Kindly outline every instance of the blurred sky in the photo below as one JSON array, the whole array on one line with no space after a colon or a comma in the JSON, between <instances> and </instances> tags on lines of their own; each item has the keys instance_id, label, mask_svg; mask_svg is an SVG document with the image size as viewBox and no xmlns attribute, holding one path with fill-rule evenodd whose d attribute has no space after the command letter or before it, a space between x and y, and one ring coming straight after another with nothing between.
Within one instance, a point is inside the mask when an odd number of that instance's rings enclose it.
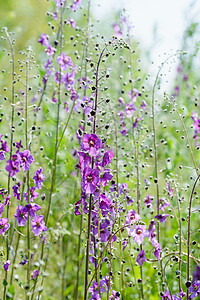
<instances>
[{"instance_id":1,"label":"blurred sky","mask_svg":"<svg viewBox=\"0 0 200 300\"><path fill-rule=\"evenodd\" d=\"M93 7L95 15L100 19L104 17L109 18L109 14L115 10L120 10L120 8L125 8L134 27L133 30L133 35L138 42L140 42L141 49L146 49L146 53L149 51L150 58L154 63L151 68L151 71L155 74L159 65L166 57L164 53L168 55L175 52L179 49L181 49L181 43L184 30L190 21L199 21L200 11L200 0L96 0L96 5ZM172 75L170 75L169 81L171 81ZM174 75L174 69L172 73Z\"/></svg>"}]
</instances>

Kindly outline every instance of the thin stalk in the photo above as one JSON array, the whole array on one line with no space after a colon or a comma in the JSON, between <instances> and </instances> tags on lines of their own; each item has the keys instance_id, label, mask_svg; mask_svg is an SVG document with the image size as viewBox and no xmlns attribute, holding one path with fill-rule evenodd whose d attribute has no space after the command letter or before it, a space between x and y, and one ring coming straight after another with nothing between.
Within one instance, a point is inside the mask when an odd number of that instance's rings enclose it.
<instances>
[{"instance_id":1,"label":"thin stalk","mask_svg":"<svg viewBox=\"0 0 200 300\"><path fill-rule=\"evenodd\" d=\"M90 194L89 199L89 209L88 216L87 235L86 253L85 270L85 276L84 295L84 300L88 299L87 298L88 286L88 279L89 261L89 255L90 237L91 222L91 218L92 202L93 198L92 194ZM95 134L96 132L97 112L98 96L98 79L100 63L104 52L106 48L106 46L102 51L99 58L97 65L96 74L95 95L95 101L94 110L95 114L93 118L93 126L92 133ZM94 158L92 158L91 168L93 169L94 167Z\"/></svg>"},{"instance_id":2,"label":"thin stalk","mask_svg":"<svg viewBox=\"0 0 200 300\"><path fill-rule=\"evenodd\" d=\"M28 57L26 63L26 88L25 107L25 137L26 149L28 149L28 100L29 82L29 54L28 52ZM29 285L30 277L30 237L30 217L28 212L27 225L27 258L28 262L27 267L27 285ZM30 202L30 197L29 178L29 169L26 174L27 182L27 187L28 201L28 205ZM27 300L29 299L29 298L28 294L26 297Z\"/></svg>"},{"instance_id":3,"label":"thin stalk","mask_svg":"<svg viewBox=\"0 0 200 300\"><path fill-rule=\"evenodd\" d=\"M14 98L15 92L15 63L14 50L11 39L6 28L5 31L10 47L11 51L12 63L12 73L11 71L12 77L12 83L11 102L11 126L10 135L11 133L10 142L10 146L9 159L11 159L13 148L13 144L14 130L13 132L14 125L14 121L15 103L15 96ZM6 260L9 260L9 238L7 235L6 244ZM8 184L7 182L8 190L8 196L10 193L10 182L11 178L8 173ZM6 298L6 285L4 285L3 300L7 299ZM7 216L8 222L9 220L9 205L7 205L6 218ZM4 278L7 283L7 273L5 270L5 276Z\"/></svg>"},{"instance_id":4,"label":"thin stalk","mask_svg":"<svg viewBox=\"0 0 200 300\"><path fill-rule=\"evenodd\" d=\"M188 223L187 240L187 281L189 281L190 277L190 235L191 219L191 214L192 204L193 196L197 183L199 179L200 175L198 175L194 184L191 194L189 204L189 208ZM189 289L187 289L187 300L189 300Z\"/></svg>"},{"instance_id":5,"label":"thin stalk","mask_svg":"<svg viewBox=\"0 0 200 300\"><path fill-rule=\"evenodd\" d=\"M20 234L18 234L17 241L15 249L14 256L12 264L11 274L10 279L10 285L12 285L13 278L14 272L14 265L16 260L18 248L19 246Z\"/></svg>"},{"instance_id":6,"label":"thin stalk","mask_svg":"<svg viewBox=\"0 0 200 300\"><path fill-rule=\"evenodd\" d=\"M181 275L181 267L182 263L181 259L182 257L181 258L182 248L182 228L181 215L180 204L178 194L178 189L176 188L177 199L178 207L179 221L178 226L179 224L179 230L180 234L179 241L179 269ZM179 276L179 292L181 292L181 276Z\"/></svg>"}]
</instances>

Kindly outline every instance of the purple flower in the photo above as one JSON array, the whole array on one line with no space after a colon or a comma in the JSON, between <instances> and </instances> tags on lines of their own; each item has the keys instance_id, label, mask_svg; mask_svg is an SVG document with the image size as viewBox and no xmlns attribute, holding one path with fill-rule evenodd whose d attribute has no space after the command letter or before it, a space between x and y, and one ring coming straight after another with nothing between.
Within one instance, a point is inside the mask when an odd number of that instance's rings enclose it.
<instances>
[{"instance_id":1,"label":"purple flower","mask_svg":"<svg viewBox=\"0 0 200 300\"><path fill-rule=\"evenodd\" d=\"M148 236L148 232L146 230L146 225L135 225L134 228L131 228L129 234L130 235L134 238L135 242L139 245L143 243L144 238Z\"/></svg>"},{"instance_id":2,"label":"purple flower","mask_svg":"<svg viewBox=\"0 0 200 300\"><path fill-rule=\"evenodd\" d=\"M120 292L118 292L114 290L112 290L112 294L109 299L110 300L120 300Z\"/></svg>"},{"instance_id":3,"label":"purple flower","mask_svg":"<svg viewBox=\"0 0 200 300\"><path fill-rule=\"evenodd\" d=\"M101 209L103 217L104 216L106 216L110 210L109 207L110 209L111 204L111 200L106 197L105 195L101 194L100 197L100 203L99 208Z\"/></svg>"},{"instance_id":4,"label":"purple flower","mask_svg":"<svg viewBox=\"0 0 200 300\"><path fill-rule=\"evenodd\" d=\"M31 220L31 222L32 230L35 236L37 236L42 232L48 230L46 226L45 225L44 220L43 222L44 216L42 215L38 216L36 215L35 214L34 219Z\"/></svg>"},{"instance_id":5,"label":"purple flower","mask_svg":"<svg viewBox=\"0 0 200 300\"><path fill-rule=\"evenodd\" d=\"M82 171L86 168L90 167L91 161L91 157L87 154L83 152L78 152L79 158L80 156L79 163L81 170L82 174L84 172Z\"/></svg>"},{"instance_id":6,"label":"purple flower","mask_svg":"<svg viewBox=\"0 0 200 300\"><path fill-rule=\"evenodd\" d=\"M145 254L145 252L146 251L142 250L141 251L138 255L136 261L141 267L142 265L144 264L142 263L147 261Z\"/></svg>"},{"instance_id":7,"label":"purple flower","mask_svg":"<svg viewBox=\"0 0 200 300\"><path fill-rule=\"evenodd\" d=\"M31 202L38 197L39 193L35 192L36 187L31 187L30 190L30 200ZM28 193L24 193L23 196L24 196L26 201L28 202Z\"/></svg>"},{"instance_id":8,"label":"purple flower","mask_svg":"<svg viewBox=\"0 0 200 300\"><path fill-rule=\"evenodd\" d=\"M7 161L7 164L5 169L9 172L10 177L13 177L15 174L16 173L20 172L20 160L18 156L19 155L12 155L10 160Z\"/></svg>"},{"instance_id":9,"label":"purple flower","mask_svg":"<svg viewBox=\"0 0 200 300\"><path fill-rule=\"evenodd\" d=\"M165 208L169 206L171 204L169 203L164 199L159 199L159 208L164 212L165 212Z\"/></svg>"},{"instance_id":10,"label":"purple flower","mask_svg":"<svg viewBox=\"0 0 200 300\"><path fill-rule=\"evenodd\" d=\"M119 104L120 102L120 106L121 108L124 104L124 102L123 98L120 97L118 100Z\"/></svg>"},{"instance_id":11,"label":"purple flower","mask_svg":"<svg viewBox=\"0 0 200 300\"><path fill-rule=\"evenodd\" d=\"M72 4L71 8L73 11L77 10L78 6L80 5L82 0L74 0Z\"/></svg>"},{"instance_id":12,"label":"purple flower","mask_svg":"<svg viewBox=\"0 0 200 300\"><path fill-rule=\"evenodd\" d=\"M132 118L135 111L136 111L136 107L135 107L133 102L132 102L128 104L126 104L125 111L127 118Z\"/></svg>"},{"instance_id":13,"label":"purple flower","mask_svg":"<svg viewBox=\"0 0 200 300\"><path fill-rule=\"evenodd\" d=\"M145 110L147 105L145 101L146 100L143 100L141 105L141 109L144 110Z\"/></svg>"},{"instance_id":14,"label":"purple flower","mask_svg":"<svg viewBox=\"0 0 200 300\"><path fill-rule=\"evenodd\" d=\"M7 218L3 218L1 219L0 220L0 235L1 235L5 236L5 232L10 228L10 224L8 223L8 219Z\"/></svg>"},{"instance_id":15,"label":"purple flower","mask_svg":"<svg viewBox=\"0 0 200 300\"><path fill-rule=\"evenodd\" d=\"M3 266L5 271L9 271L9 267L11 263L11 261L9 260L7 260L4 265L5 266Z\"/></svg>"},{"instance_id":16,"label":"purple flower","mask_svg":"<svg viewBox=\"0 0 200 300\"><path fill-rule=\"evenodd\" d=\"M33 179L37 189L41 189L42 182L45 180L45 176L46 175L42 174L43 169L41 168L36 171L34 176Z\"/></svg>"},{"instance_id":17,"label":"purple flower","mask_svg":"<svg viewBox=\"0 0 200 300\"><path fill-rule=\"evenodd\" d=\"M128 243L128 241L127 240L123 240L122 244L123 246L123 251L124 251Z\"/></svg>"},{"instance_id":18,"label":"purple flower","mask_svg":"<svg viewBox=\"0 0 200 300\"><path fill-rule=\"evenodd\" d=\"M145 197L144 202L147 207L152 209L152 198L149 193L146 198Z\"/></svg>"},{"instance_id":19,"label":"purple flower","mask_svg":"<svg viewBox=\"0 0 200 300\"><path fill-rule=\"evenodd\" d=\"M89 299L93 300L91 299L100 300L101 300L101 298L99 294L99 289L98 284L95 280L90 288L89 286L89 293L91 293L91 298Z\"/></svg>"},{"instance_id":20,"label":"purple flower","mask_svg":"<svg viewBox=\"0 0 200 300\"><path fill-rule=\"evenodd\" d=\"M19 226L25 226L26 224L26 222L28 218L28 213L26 209L26 208L21 205L19 205L17 209L15 214L14 215L17 220Z\"/></svg>"},{"instance_id":21,"label":"purple flower","mask_svg":"<svg viewBox=\"0 0 200 300\"><path fill-rule=\"evenodd\" d=\"M64 75L63 80L63 82L65 83L65 87L68 91L69 89L72 95L71 98L73 100L77 98L77 96L76 92L73 88L73 84L74 86L76 72L74 71L70 72L72 73L68 73L68 72ZM75 65L73 68L74 70Z\"/></svg>"},{"instance_id":22,"label":"purple flower","mask_svg":"<svg viewBox=\"0 0 200 300\"><path fill-rule=\"evenodd\" d=\"M34 270L31 274L33 279L36 279L39 275L39 270Z\"/></svg>"},{"instance_id":23,"label":"purple flower","mask_svg":"<svg viewBox=\"0 0 200 300\"><path fill-rule=\"evenodd\" d=\"M122 32L120 27L116 22L115 24L114 22L113 27L115 34L115 35L119 40L122 36Z\"/></svg>"},{"instance_id":24,"label":"purple flower","mask_svg":"<svg viewBox=\"0 0 200 300\"><path fill-rule=\"evenodd\" d=\"M104 154L101 166L104 167L109 164L111 163L112 159L114 156L113 152L109 151L108 151Z\"/></svg>"},{"instance_id":25,"label":"purple flower","mask_svg":"<svg viewBox=\"0 0 200 300\"><path fill-rule=\"evenodd\" d=\"M68 20L72 28L76 28L76 23L73 19L73 18L70 17Z\"/></svg>"},{"instance_id":26,"label":"purple flower","mask_svg":"<svg viewBox=\"0 0 200 300\"><path fill-rule=\"evenodd\" d=\"M196 266L196 268L193 274L193 281L197 281L200 280L200 267L198 266Z\"/></svg>"},{"instance_id":27,"label":"purple flower","mask_svg":"<svg viewBox=\"0 0 200 300\"><path fill-rule=\"evenodd\" d=\"M129 224L130 225L140 220L140 215L135 212L137 211L132 210L130 212L129 210L126 217L126 221L125 224Z\"/></svg>"},{"instance_id":28,"label":"purple flower","mask_svg":"<svg viewBox=\"0 0 200 300\"><path fill-rule=\"evenodd\" d=\"M72 66L73 64L73 63L70 57L65 55L66 54L62 53L61 56L58 56L57 61L60 65L60 68L63 70L67 70L69 66Z\"/></svg>"},{"instance_id":29,"label":"purple flower","mask_svg":"<svg viewBox=\"0 0 200 300\"><path fill-rule=\"evenodd\" d=\"M154 217L160 222L163 223L167 220L165 219L170 215L168 214L159 214Z\"/></svg>"},{"instance_id":30,"label":"purple flower","mask_svg":"<svg viewBox=\"0 0 200 300\"><path fill-rule=\"evenodd\" d=\"M141 96L141 94L137 89L133 89L131 90L130 90L128 94L130 99L134 101L135 102L136 101L138 96Z\"/></svg>"},{"instance_id":31,"label":"purple flower","mask_svg":"<svg viewBox=\"0 0 200 300\"><path fill-rule=\"evenodd\" d=\"M97 156L98 152L99 152L99 148L101 147L102 142L98 137L96 134L85 134L83 137L83 142L81 144L81 149L87 152L92 156Z\"/></svg>"},{"instance_id":32,"label":"purple flower","mask_svg":"<svg viewBox=\"0 0 200 300\"><path fill-rule=\"evenodd\" d=\"M171 296L169 291L167 291L163 294L162 299L163 300L171 300Z\"/></svg>"},{"instance_id":33,"label":"purple flower","mask_svg":"<svg viewBox=\"0 0 200 300\"><path fill-rule=\"evenodd\" d=\"M1 161L5 159L5 153L8 152L9 152L9 148L8 148L6 140L5 143L1 138L3 135L4 134L0 135L0 161Z\"/></svg>"},{"instance_id":34,"label":"purple flower","mask_svg":"<svg viewBox=\"0 0 200 300\"><path fill-rule=\"evenodd\" d=\"M192 299L198 296L199 294L200 296L200 281L194 281L191 287L189 287L189 293L193 293L190 295L191 300Z\"/></svg>"},{"instance_id":35,"label":"purple flower","mask_svg":"<svg viewBox=\"0 0 200 300\"><path fill-rule=\"evenodd\" d=\"M52 57L56 51L57 50L53 47L51 46L53 45L47 45L49 46L45 49L45 53L46 52L48 56Z\"/></svg>"},{"instance_id":36,"label":"purple flower","mask_svg":"<svg viewBox=\"0 0 200 300\"><path fill-rule=\"evenodd\" d=\"M155 249L154 254L158 261L159 261L162 248L161 247L159 243L158 242L155 246Z\"/></svg>"},{"instance_id":37,"label":"purple flower","mask_svg":"<svg viewBox=\"0 0 200 300\"><path fill-rule=\"evenodd\" d=\"M52 61L49 59L48 59L44 66L47 71L47 75L50 76L52 74L52 70L54 69Z\"/></svg>"},{"instance_id":38,"label":"purple flower","mask_svg":"<svg viewBox=\"0 0 200 300\"><path fill-rule=\"evenodd\" d=\"M0 203L0 219L3 211L4 211L4 206L5 208L4 204Z\"/></svg>"},{"instance_id":39,"label":"purple flower","mask_svg":"<svg viewBox=\"0 0 200 300\"><path fill-rule=\"evenodd\" d=\"M21 151L19 154L21 166L24 171L28 171L30 167L30 164L32 164L34 160L33 156L31 155L29 150L24 150L21 154Z\"/></svg>"},{"instance_id":40,"label":"purple flower","mask_svg":"<svg viewBox=\"0 0 200 300\"><path fill-rule=\"evenodd\" d=\"M49 42L46 34L42 33L44 34L41 34L40 38L38 39L38 43L41 43L42 46L49 46Z\"/></svg>"},{"instance_id":41,"label":"purple flower","mask_svg":"<svg viewBox=\"0 0 200 300\"><path fill-rule=\"evenodd\" d=\"M28 214L29 212L29 214L31 218L35 216L35 212L41 209L42 209L38 204L34 203L31 203L27 204L24 208L24 209Z\"/></svg>"},{"instance_id":42,"label":"purple flower","mask_svg":"<svg viewBox=\"0 0 200 300\"><path fill-rule=\"evenodd\" d=\"M173 190L170 186L170 185L167 181L166 186L168 190L168 193L169 197L173 197Z\"/></svg>"},{"instance_id":43,"label":"purple flower","mask_svg":"<svg viewBox=\"0 0 200 300\"><path fill-rule=\"evenodd\" d=\"M13 197L17 197L18 200L20 200L20 187L22 183L21 182L17 182L16 185L15 185L12 187L13 191Z\"/></svg>"},{"instance_id":44,"label":"purple flower","mask_svg":"<svg viewBox=\"0 0 200 300\"><path fill-rule=\"evenodd\" d=\"M83 190L86 194L90 194L95 192L97 185L99 181L99 170L97 169L85 168L83 172L83 177L82 186Z\"/></svg>"},{"instance_id":45,"label":"purple flower","mask_svg":"<svg viewBox=\"0 0 200 300\"><path fill-rule=\"evenodd\" d=\"M101 177L100 178L101 183L103 187L105 187L107 183L107 181L110 181L112 179L113 175L111 174L109 169L105 169L104 172L103 176Z\"/></svg>"}]
</instances>

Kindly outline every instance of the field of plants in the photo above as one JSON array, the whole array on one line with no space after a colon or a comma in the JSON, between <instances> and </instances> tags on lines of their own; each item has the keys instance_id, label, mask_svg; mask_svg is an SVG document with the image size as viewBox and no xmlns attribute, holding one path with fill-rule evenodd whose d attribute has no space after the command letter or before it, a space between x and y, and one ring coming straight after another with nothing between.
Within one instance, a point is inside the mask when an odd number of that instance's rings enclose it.
<instances>
[{"instance_id":1,"label":"field of plants","mask_svg":"<svg viewBox=\"0 0 200 300\"><path fill-rule=\"evenodd\" d=\"M200 83L199 68L200 26L190 17L182 38L182 49L173 53L165 54L155 76L149 72L152 61L147 62L142 50L132 35L133 23L125 11L113 11L109 21L99 22L93 16L94 1L90 0L12 1L0 1L1 42L0 47L0 250L0 299L33 300L81 299L124 300L134 299L143 300L179 300L200 299L200 229L199 206L200 176L199 170L200 154ZM177 70L170 88L164 88L174 66Z\"/></svg>"}]
</instances>

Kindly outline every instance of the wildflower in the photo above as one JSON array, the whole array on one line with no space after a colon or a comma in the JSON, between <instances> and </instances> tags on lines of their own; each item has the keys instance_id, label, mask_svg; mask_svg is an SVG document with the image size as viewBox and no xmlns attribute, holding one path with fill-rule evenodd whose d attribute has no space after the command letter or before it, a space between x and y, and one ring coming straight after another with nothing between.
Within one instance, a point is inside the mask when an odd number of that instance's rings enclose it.
<instances>
[{"instance_id":1,"label":"wildflower","mask_svg":"<svg viewBox=\"0 0 200 300\"><path fill-rule=\"evenodd\" d=\"M146 251L142 250L141 251L138 255L136 261L141 267L142 265L144 264L142 263L147 261L145 254L145 252Z\"/></svg>"},{"instance_id":2,"label":"wildflower","mask_svg":"<svg viewBox=\"0 0 200 300\"><path fill-rule=\"evenodd\" d=\"M109 209L111 204L111 200L106 197L105 195L101 194L100 197L100 203L99 208L101 209L103 217L104 216L106 216L110 210Z\"/></svg>"},{"instance_id":3,"label":"wildflower","mask_svg":"<svg viewBox=\"0 0 200 300\"><path fill-rule=\"evenodd\" d=\"M146 198L144 200L145 205L149 208L152 208L152 202L151 204L152 200L152 198L149 193Z\"/></svg>"},{"instance_id":4,"label":"wildflower","mask_svg":"<svg viewBox=\"0 0 200 300\"><path fill-rule=\"evenodd\" d=\"M92 285L89 289L89 293L91 293L91 298L89 299L93 300L91 299L101 300L101 298L99 294L99 289L98 284L95 280Z\"/></svg>"},{"instance_id":5,"label":"wildflower","mask_svg":"<svg viewBox=\"0 0 200 300\"><path fill-rule=\"evenodd\" d=\"M112 300L120 300L120 292L114 290L113 289L112 294L109 299Z\"/></svg>"},{"instance_id":6,"label":"wildflower","mask_svg":"<svg viewBox=\"0 0 200 300\"><path fill-rule=\"evenodd\" d=\"M129 98L134 102L136 101L138 96L141 96L141 94L138 90L134 88L135 89L130 90L128 94Z\"/></svg>"},{"instance_id":7,"label":"wildflower","mask_svg":"<svg viewBox=\"0 0 200 300\"><path fill-rule=\"evenodd\" d=\"M135 225L134 228L131 228L129 234L130 235L132 236L137 244L140 245L142 244L144 239L148 234L146 230L146 225Z\"/></svg>"},{"instance_id":8,"label":"wildflower","mask_svg":"<svg viewBox=\"0 0 200 300\"><path fill-rule=\"evenodd\" d=\"M5 169L9 172L10 177L13 177L15 174L16 173L20 172L20 161L18 155L12 155L10 160L7 161L7 164Z\"/></svg>"},{"instance_id":9,"label":"wildflower","mask_svg":"<svg viewBox=\"0 0 200 300\"><path fill-rule=\"evenodd\" d=\"M35 216L35 212L41 209L42 209L38 204L34 203L31 203L27 204L24 208L24 209L28 214L29 212L30 217L34 217Z\"/></svg>"},{"instance_id":10,"label":"wildflower","mask_svg":"<svg viewBox=\"0 0 200 300\"><path fill-rule=\"evenodd\" d=\"M115 35L118 39L122 38L122 31L120 27L117 23L114 23L113 26L113 30L114 28Z\"/></svg>"},{"instance_id":11,"label":"wildflower","mask_svg":"<svg viewBox=\"0 0 200 300\"><path fill-rule=\"evenodd\" d=\"M125 225L128 224L130 225L140 220L140 215L135 212L137 211L132 210L130 211L128 211L126 218L126 219Z\"/></svg>"},{"instance_id":12,"label":"wildflower","mask_svg":"<svg viewBox=\"0 0 200 300\"><path fill-rule=\"evenodd\" d=\"M104 175L100 177L100 180L103 187L105 187L107 183L107 181L110 181L113 177L114 176L110 173L110 169L105 169L103 174Z\"/></svg>"},{"instance_id":13,"label":"wildflower","mask_svg":"<svg viewBox=\"0 0 200 300\"><path fill-rule=\"evenodd\" d=\"M37 236L42 232L48 230L46 226L45 225L44 220L43 222L44 216L42 215L38 216L36 215L35 214L34 219L31 220L31 222L32 230L35 236Z\"/></svg>"},{"instance_id":14,"label":"wildflower","mask_svg":"<svg viewBox=\"0 0 200 300\"><path fill-rule=\"evenodd\" d=\"M34 270L31 274L33 279L36 279L39 275L39 270Z\"/></svg>"},{"instance_id":15,"label":"wildflower","mask_svg":"<svg viewBox=\"0 0 200 300\"><path fill-rule=\"evenodd\" d=\"M76 28L76 23L73 19L73 18L70 17L68 20L72 28Z\"/></svg>"},{"instance_id":16,"label":"wildflower","mask_svg":"<svg viewBox=\"0 0 200 300\"><path fill-rule=\"evenodd\" d=\"M52 57L56 51L57 50L53 47L51 46L53 45L47 45L49 46L45 49L45 53L46 52L48 56Z\"/></svg>"},{"instance_id":17,"label":"wildflower","mask_svg":"<svg viewBox=\"0 0 200 300\"><path fill-rule=\"evenodd\" d=\"M192 299L198 296L199 294L200 296L200 281L194 281L192 285L192 286L189 287L189 293L193 293L190 295L191 300Z\"/></svg>"},{"instance_id":18,"label":"wildflower","mask_svg":"<svg viewBox=\"0 0 200 300\"><path fill-rule=\"evenodd\" d=\"M163 294L162 299L163 300L171 300L171 296L169 291L167 291Z\"/></svg>"},{"instance_id":19,"label":"wildflower","mask_svg":"<svg viewBox=\"0 0 200 300\"><path fill-rule=\"evenodd\" d=\"M82 186L83 190L86 194L90 194L95 192L97 185L99 181L99 170L97 169L85 168L83 172L83 177Z\"/></svg>"},{"instance_id":20,"label":"wildflower","mask_svg":"<svg viewBox=\"0 0 200 300\"><path fill-rule=\"evenodd\" d=\"M20 187L22 183L20 182L18 182L12 187L13 191L13 197L17 197L18 200L20 200Z\"/></svg>"},{"instance_id":21,"label":"wildflower","mask_svg":"<svg viewBox=\"0 0 200 300\"><path fill-rule=\"evenodd\" d=\"M83 142L81 144L81 149L87 152L92 156L97 156L98 152L99 152L99 148L101 147L102 142L98 137L96 134L85 134L83 137Z\"/></svg>"},{"instance_id":22,"label":"wildflower","mask_svg":"<svg viewBox=\"0 0 200 300\"><path fill-rule=\"evenodd\" d=\"M19 154L21 166L24 171L28 171L30 167L30 164L32 164L34 160L33 156L31 155L29 150L24 150L21 154L21 151Z\"/></svg>"},{"instance_id":23,"label":"wildflower","mask_svg":"<svg viewBox=\"0 0 200 300\"><path fill-rule=\"evenodd\" d=\"M39 193L35 192L36 187L31 187L30 190L29 195L30 193L30 200L31 202L38 197ZM28 193L24 193L23 196L24 196L26 201L28 202Z\"/></svg>"},{"instance_id":24,"label":"wildflower","mask_svg":"<svg viewBox=\"0 0 200 300\"><path fill-rule=\"evenodd\" d=\"M162 250L160 245L158 242L155 246L155 249L154 254L158 261L159 261L160 257L161 250Z\"/></svg>"},{"instance_id":25,"label":"wildflower","mask_svg":"<svg viewBox=\"0 0 200 300\"><path fill-rule=\"evenodd\" d=\"M170 215L168 214L159 214L154 217L160 222L163 223L167 220L165 219Z\"/></svg>"},{"instance_id":26,"label":"wildflower","mask_svg":"<svg viewBox=\"0 0 200 300\"><path fill-rule=\"evenodd\" d=\"M193 274L193 281L195 281L200 280L200 267L198 266L196 266L196 268Z\"/></svg>"},{"instance_id":27,"label":"wildflower","mask_svg":"<svg viewBox=\"0 0 200 300\"><path fill-rule=\"evenodd\" d=\"M73 63L70 57L65 55L63 52L59 57L58 55L57 61L60 65L61 70L67 70L69 66L72 66L73 64Z\"/></svg>"},{"instance_id":28,"label":"wildflower","mask_svg":"<svg viewBox=\"0 0 200 300\"><path fill-rule=\"evenodd\" d=\"M110 164L112 160L112 159L114 156L113 152L109 151L108 151L104 154L101 166L104 167L108 164Z\"/></svg>"},{"instance_id":29,"label":"wildflower","mask_svg":"<svg viewBox=\"0 0 200 300\"><path fill-rule=\"evenodd\" d=\"M42 33L39 39L38 38L38 43L41 43L42 46L49 46L49 43L47 35L43 33L43 35Z\"/></svg>"},{"instance_id":30,"label":"wildflower","mask_svg":"<svg viewBox=\"0 0 200 300\"><path fill-rule=\"evenodd\" d=\"M135 111L137 110L136 107L135 107L133 102L132 102L128 104L126 104L125 111L127 118L132 118Z\"/></svg>"},{"instance_id":31,"label":"wildflower","mask_svg":"<svg viewBox=\"0 0 200 300\"><path fill-rule=\"evenodd\" d=\"M160 209L164 212L165 212L165 208L169 206L171 204L169 203L164 199L159 199L159 209Z\"/></svg>"},{"instance_id":32,"label":"wildflower","mask_svg":"<svg viewBox=\"0 0 200 300\"><path fill-rule=\"evenodd\" d=\"M72 10L75 11L81 3L82 0L74 0L71 7Z\"/></svg>"},{"instance_id":33,"label":"wildflower","mask_svg":"<svg viewBox=\"0 0 200 300\"><path fill-rule=\"evenodd\" d=\"M8 223L8 219L7 218L3 218L1 219L0 220L0 235L1 235L5 236L5 232L10 228L10 224Z\"/></svg>"},{"instance_id":34,"label":"wildflower","mask_svg":"<svg viewBox=\"0 0 200 300\"><path fill-rule=\"evenodd\" d=\"M170 198L173 197L173 189L171 188L169 183L167 181L166 185L168 190L168 194Z\"/></svg>"},{"instance_id":35,"label":"wildflower","mask_svg":"<svg viewBox=\"0 0 200 300\"><path fill-rule=\"evenodd\" d=\"M26 224L26 222L28 218L28 213L26 209L21 205L19 205L17 209L15 214L14 215L17 220L19 226L25 226Z\"/></svg>"},{"instance_id":36,"label":"wildflower","mask_svg":"<svg viewBox=\"0 0 200 300\"><path fill-rule=\"evenodd\" d=\"M54 69L52 61L49 59L48 59L44 66L47 72L47 74L49 77L52 73L53 68Z\"/></svg>"},{"instance_id":37,"label":"wildflower","mask_svg":"<svg viewBox=\"0 0 200 300\"><path fill-rule=\"evenodd\" d=\"M5 271L9 271L9 267L11 263L11 261L9 260L7 260L4 265L3 267Z\"/></svg>"},{"instance_id":38,"label":"wildflower","mask_svg":"<svg viewBox=\"0 0 200 300\"><path fill-rule=\"evenodd\" d=\"M33 175L33 179L37 189L41 189L42 182L45 180L45 176L46 175L42 174L43 169L41 168L36 171L34 177Z\"/></svg>"}]
</instances>

